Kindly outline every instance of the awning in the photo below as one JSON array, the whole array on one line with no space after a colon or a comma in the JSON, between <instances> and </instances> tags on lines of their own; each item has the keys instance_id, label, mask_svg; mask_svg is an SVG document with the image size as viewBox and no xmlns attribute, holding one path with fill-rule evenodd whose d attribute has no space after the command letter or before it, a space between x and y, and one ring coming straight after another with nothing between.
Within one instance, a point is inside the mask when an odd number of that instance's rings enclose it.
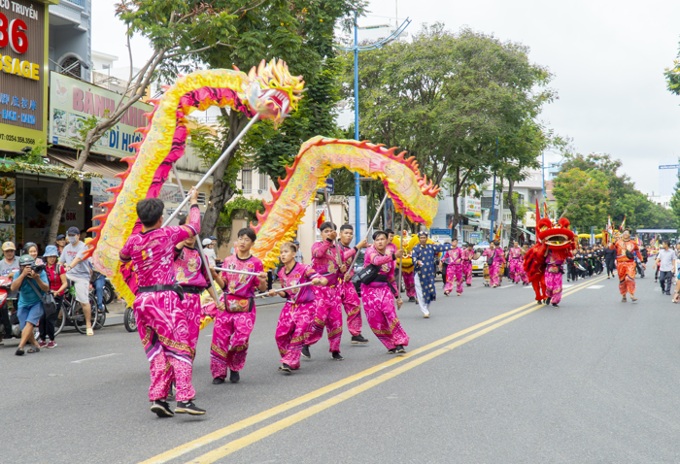
<instances>
[{"instance_id":1,"label":"awning","mask_svg":"<svg viewBox=\"0 0 680 464\"><path fill-rule=\"evenodd\" d=\"M103 178L114 178L116 174L124 172L127 168L127 163L120 161L111 162L94 159L91 156L85 163L82 170L84 172L100 174ZM48 150L48 158L53 162L55 161L73 168L77 161L74 155Z\"/></svg>"},{"instance_id":2,"label":"awning","mask_svg":"<svg viewBox=\"0 0 680 464\"><path fill-rule=\"evenodd\" d=\"M518 226L518 227L516 228L524 233L528 234L530 239L534 239L535 241L535 233L529 230Z\"/></svg>"}]
</instances>

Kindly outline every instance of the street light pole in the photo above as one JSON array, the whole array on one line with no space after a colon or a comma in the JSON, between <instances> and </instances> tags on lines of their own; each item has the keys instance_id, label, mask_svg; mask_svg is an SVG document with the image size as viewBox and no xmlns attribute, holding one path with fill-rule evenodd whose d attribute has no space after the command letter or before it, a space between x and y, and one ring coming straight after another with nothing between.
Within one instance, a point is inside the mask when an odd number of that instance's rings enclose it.
<instances>
[{"instance_id":1,"label":"street light pole","mask_svg":"<svg viewBox=\"0 0 680 464\"><path fill-rule=\"evenodd\" d=\"M359 64L359 52L362 51L377 49L399 37L409 24L412 21L408 18L394 31L386 38L380 40L372 44L359 46L358 41L358 14L355 9L354 18L354 33L352 50L354 54L354 108L355 140L359 141L359 76L358 72ZM360 226L361 222L360 203L360 177L358 172L355 172L355 231L355 244L361 240L361 231ZM341 49L348 51L351 49L345 48Z\"/></svg>"},{"instance_id":2,"label":"street light pole","mask_svg":"<svg viewBox=\"0 0 680 464\"><path fill-rule=\"evenodd\" d=\"M494 224L495 208L496 186L496 169L494 169L492 189L492 201L491 210L490 225L489 242L493 242L494 232ZM498 158L498 137L496 140L496 161Z\"/></svg>"}]
</instances>

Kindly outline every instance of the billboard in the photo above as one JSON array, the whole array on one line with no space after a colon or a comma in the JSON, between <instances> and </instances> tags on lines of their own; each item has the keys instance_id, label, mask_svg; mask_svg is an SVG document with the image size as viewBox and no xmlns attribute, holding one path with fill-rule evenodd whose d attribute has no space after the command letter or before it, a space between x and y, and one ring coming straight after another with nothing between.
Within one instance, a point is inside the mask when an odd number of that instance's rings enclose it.
<instances>
[{"instance_id":1,"label":"billboard","mask_svg":"<svg viewBox=\"0 0 680 464\"><path fill-rule=\"evenodd\" d=\"M40 1L26 0L0 0L0 150L12 152L20 152L26 148L45 147L45 135L47 78L45 71L47 67L48 13L46 4Z\"/></svg>"},{"instance_id":2,"label":"billboard","mask_svg":"<svg viewBox=\"0 0 680 464\"><path fill-rule=\"evenodd\" d=\"M49 139L52 144L76 149L82 144L79 132L87 118L94 116L98 118L104 118L113 113L122 97L116 93L70 77L56 73L50 73L50 108ZM129 108L118 123L101 137L92 148L91 152L120 158L134 154L134 149L131 144L142 141L142 134L134 131L148 124L144 114L152 111L153 107L148 104L138 102Z\"/></svg>"}]
</instances>

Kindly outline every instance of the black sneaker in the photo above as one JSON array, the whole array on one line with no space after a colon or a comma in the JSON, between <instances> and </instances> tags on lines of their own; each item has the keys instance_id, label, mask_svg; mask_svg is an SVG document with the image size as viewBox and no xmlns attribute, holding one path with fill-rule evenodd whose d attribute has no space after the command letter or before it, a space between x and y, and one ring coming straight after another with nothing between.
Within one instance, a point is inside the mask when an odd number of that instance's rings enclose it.
<instances>
[{"instance_id":1,"label":"black sneaker","mask_svg":"<svg viewBox=\"0 0 680 464\"><path fill-rule=\"evenodd\" d=\"M238 371L235 371L231 370L230 372L229 379L231 383L238 383L240 379L240 375Z\"/></svg>"},{"instance_id":2,"label":"black sneaker","mask_svg":"<svg viewBox=\"0 0 680 464\"><path fill-rule=\"evenodd\" d=\"M552 303L552 306L557 308L558 307L560 306L556 303Z\"/></svg>"},{"instance_id":3,"label":"black sneaker","mask_svg":"<svg viewBox=\"0 0 680 464\"><path fill-rule=\"evenodd\" d=\"M169 404L165 401L161 400L155 400L151 405L150 410L154 413L160 418L168 418L174 416L174 413L170 408Z\"/></svg>"},{"instance_id":4,"label":"black sneaker","mask_svg":"<svg viewBox=\"0 0 680 464\"><path fill-rule=\"evenodd\" d=\"M225 378L221 377L217 377L212 380L212 384L215 385L223 384L225 382Z\"/></svg>"},{"instance_id":5,"label":"black sneaker","mask_svg":"<svg viewBox=\"0 0 680 464\"><path fill-rule=\"evenodd\" d=\"M332 359L337 361L341 361L345 359L344 358L340 353L339 351L333 351L332 354Z\"/></svg>"},{"instance_id":6,"label":"black sneaker","mask_svg":"<svg viewBox=\"0 0 680 464\"><path fill-rule=\"evenodd\" d=\"M308 359L311 359L311 354L308 345L303 345L301 352L302 356Z\"/></svg>"},{"instance_id":7,"label":"black sneaker","mask_svg":"<svg viewBox=\"0 0 680 464\"><path fill-rule=\"evenodd\" d=\"M207 411L196 406L194 402L191 400L186 402L178 401L175 409L175 413L186 413L192 415L204 415Z\"/></svg>"},{"instance_id":8,"label":"black sneaker","mask_svg":"<svg viewBox=\"0 0 680 464\"><path fill-rule=\"evenodd\" d=\"M292 372L292 371L289 365L285 363L282 363L281 366L279 366L278 370L285 374L291 374Z\"/></svg>"},{"instance_id":9,"label":"black sneaker","mask_svg":"<svg viewBox=\"0 0 680 464\"><path fill-rule=\"evenodd\" d=\"M354 344L364 344L368 343L368 340L360 334L359 335L353 336L351 338L351 343Z\"/></svg>"},{"instance_id":10,"label":"black sneaker","mask_svg":"<svg viewBox=\"0 0 680 464\"><path fill-rule=\"evenodd\" d=\"M397 348L392 348L387 351L388 354L395 354L397 352Z\"/></svg>"},{"instance_id":11,"label":"black sneaker","mask_svg":"<svg viewBox=\"0 0 680 464\"><path fill-rule=\"evenodd\" d=\"M414 302L416 301L415 297L409 297L409 301L408 299L409 302Z\"/></svg>"},{"instance_id":12,"label":"black sneaker","mask_svg":"<svg viewBox=\"0 0 680 464\"><path fill-rule=\"evenodd\" d=\"M551 301L551 297L548 297L545 301L545 305L549 305Z\"/></svg>"},{"instance_id":13,"label":"black sneaker","mask_svg":"<svg viewBox=\"0 0 680 464\"><path fill-rule=\"evenodd\" d=\"M405 348L401 345L397 345L395 349L396 351L394 352L399 353L406 353L406 352Z\"/></svg>"}]
</instances>

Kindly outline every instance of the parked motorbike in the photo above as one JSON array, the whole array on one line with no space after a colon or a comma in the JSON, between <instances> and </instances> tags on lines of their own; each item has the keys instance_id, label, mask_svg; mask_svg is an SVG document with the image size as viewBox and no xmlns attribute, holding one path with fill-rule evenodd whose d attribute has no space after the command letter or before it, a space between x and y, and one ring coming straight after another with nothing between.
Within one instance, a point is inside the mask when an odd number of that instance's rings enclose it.
<instances>
[{"instance_id":1,"label":"parked motorbike","mask_svg":"<svg viewBox=\"0 0 680 464\"><path fill-rule=\"evenodd\" d=\"M20 330L19 321L15 311L16 305L16 299L11 299L14 304L9 304L10 300L9 295L10 291L10 287L12 280L10 276L0 276L0 334L2 334L3 338L20 337Z\"/></svg>"}]
</instances>

